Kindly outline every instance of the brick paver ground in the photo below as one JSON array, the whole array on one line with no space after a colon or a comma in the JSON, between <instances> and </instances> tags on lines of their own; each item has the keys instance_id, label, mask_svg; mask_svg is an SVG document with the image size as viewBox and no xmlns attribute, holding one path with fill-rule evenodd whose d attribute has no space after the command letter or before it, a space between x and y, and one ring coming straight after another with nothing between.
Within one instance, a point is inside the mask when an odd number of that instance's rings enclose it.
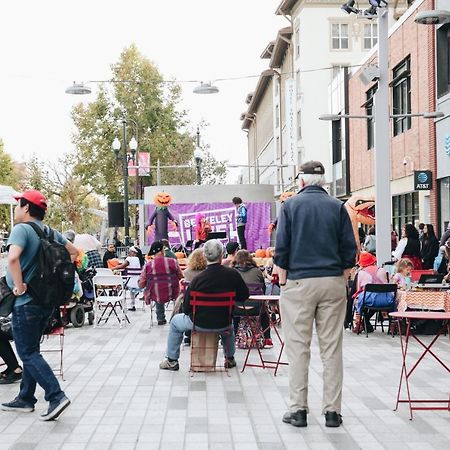
<instances>
[{"instance_id":1,"label":"brick paver ground","mask_svg":"<svg viewBox=\"0 0 450 450\"><path fill-rule=\"evenodd\" d=\"M179 372L160 371L158 365L164 355L168 326L148 328L149 314L139 311L129 314L132 324L123 329L112 323L95 329L87 325L80 329L68 328L66 332L64 389L73 403L58 421L45 423L38 420L38 416L47 406L42 397L42 390L38 389L39 400L35 413L23 414L0 412L0 449L122 449L166 449L173 450L234 449L238 450L319 449L446 449L450 448L450 416L448 412L416 411L414 421L410 421L406 405L402 405L399 411L393 412L400 368L400 350L398 338L391 338L378 331L366 338L345 331L345 375L343 405L344 425L338 429L326 429L321 414L321 366L316 338L314 339L310 373L310 412L306 429L297 429L280 421L287 408L288 394L287 367L282 367L276 377L268 370L249 368L243 373L233 368L229 378L223 373L189 375L189 347L181 352ZM450 390L449 374L431 360L418 373L412 384L415 397L446 397ZM18 385L0 386L0 402L11 400L18 391ZM448 340L442 339L436 348L448 363L450 351ZM245 350L237 350L238 366L242 366ZM50 361L56 362L56 355L47 356ZM274 350L263 350L269 354Z\"/></svg>"}]
</instances>

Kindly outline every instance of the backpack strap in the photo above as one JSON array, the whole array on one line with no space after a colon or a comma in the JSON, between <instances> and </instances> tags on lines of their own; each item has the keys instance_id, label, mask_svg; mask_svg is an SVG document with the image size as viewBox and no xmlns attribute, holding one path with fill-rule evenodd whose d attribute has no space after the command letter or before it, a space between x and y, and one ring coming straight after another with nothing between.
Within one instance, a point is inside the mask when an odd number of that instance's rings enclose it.
<instances>
[{"instance_id":1,"label":"backpack strap","mask_svg":"<svg viewBox=\"0 0 450 450\"><path fill-rule=\"evenodd\" d=\"M34 230L39 237L41 239L45 239L47 238L51 240L54 240L54 231L50 227L46 227L48 228L48 234L45 229L44 227L44 231L34 222L23 222L26 224L30 225Z\"/></svg>"}]
</instances>

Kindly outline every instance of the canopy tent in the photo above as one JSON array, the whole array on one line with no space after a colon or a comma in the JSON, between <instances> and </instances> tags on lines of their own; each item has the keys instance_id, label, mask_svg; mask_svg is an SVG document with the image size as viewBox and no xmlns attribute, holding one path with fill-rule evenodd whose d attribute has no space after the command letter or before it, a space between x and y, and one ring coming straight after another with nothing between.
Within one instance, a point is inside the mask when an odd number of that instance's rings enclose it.
<instances>
[{"instance_id":1,"label":"canopy tent","mask_svg":"<svg viewBox=\"0 0 450 450\"><path fill-rule=\"evenodd\" d=\"M0 185L0 204L9 204L10 206L10 212L11 228L12 230L14 218L13 217L13 205L17 205L17 201L13 197L19 194L19 193L12 188L13 187L2 185Z\"/></svg>"}]
</instances>

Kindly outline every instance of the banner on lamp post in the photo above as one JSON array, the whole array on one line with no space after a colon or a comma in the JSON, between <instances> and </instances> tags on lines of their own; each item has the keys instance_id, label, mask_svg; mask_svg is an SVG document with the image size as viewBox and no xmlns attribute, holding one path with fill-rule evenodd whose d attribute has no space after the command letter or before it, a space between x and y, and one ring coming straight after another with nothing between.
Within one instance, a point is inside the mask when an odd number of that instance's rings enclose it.
<instances>
[{"instance_id":1,"label":"banner on lamp post","mask_svg":"<svg viewBox=\"0 0 450 450\"><path fill-rule=\"evenodd\" d=\"M285 122L286 122L284 138L284 149L285 154L283 157L283 163L290 165L298 165L297 136L297 131L296 96L296 87L294 78L290 78L285 81Z\"/></svg>"}]
</instances>

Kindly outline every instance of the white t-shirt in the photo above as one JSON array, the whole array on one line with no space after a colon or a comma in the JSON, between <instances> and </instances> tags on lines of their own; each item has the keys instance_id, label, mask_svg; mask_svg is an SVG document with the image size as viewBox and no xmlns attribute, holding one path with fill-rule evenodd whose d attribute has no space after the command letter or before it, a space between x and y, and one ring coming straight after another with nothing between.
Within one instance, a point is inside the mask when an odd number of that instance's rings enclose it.
<instances>
[{"instance_id":1,"label":"white t-shirt","mask_svg":"<svg viewBox=\"0 0 450 450\"><path fill-rule=\"evenodd\" d=\"M141 272L141 267L139 258L135 256L129 256L125 259L129 263L126 269L127 269L127 274L130 278L130 279L127 285L127 288L138 288L138 282L139 276Z\"/></svg>"}]
</instances>

